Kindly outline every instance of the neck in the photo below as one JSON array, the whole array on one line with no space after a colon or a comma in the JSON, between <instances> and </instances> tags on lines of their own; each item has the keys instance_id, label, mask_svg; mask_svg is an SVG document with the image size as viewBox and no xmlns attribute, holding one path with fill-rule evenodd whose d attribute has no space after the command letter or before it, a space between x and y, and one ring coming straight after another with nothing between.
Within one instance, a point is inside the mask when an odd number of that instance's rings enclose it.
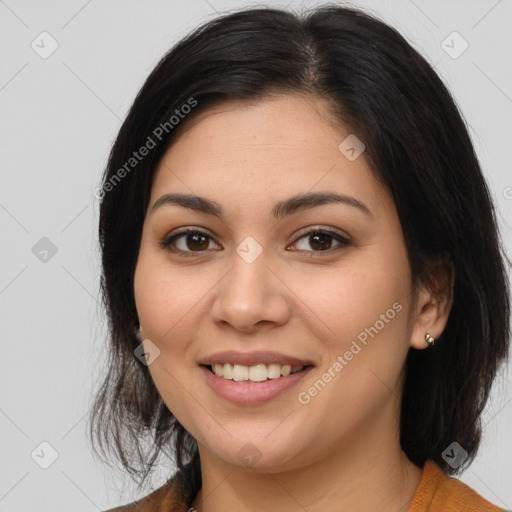
<instances>
[{"instance_id":1,"label":"neck","mask_svg":"<svg viewBox=\"0 0 512 512\"><path fill-rule=\"evenodd\" d=\"M343 511L360 512L371 510L375 512L394 510L398 512L407 511L420 481L422 470L410 462L400 448L398 436L391 442L383 442L383 433L374 431L365 433L359 431L356 436L335 452L331 451L328 457L317 460L306 466L276 473L236 467L226 463L201 446L199 450L201 459L202 487L191 506L198 512L218 512L224 510L234 510L246 512L266 511L273 512L288 510L315 512Z\"/></svg>"}]
</instances>

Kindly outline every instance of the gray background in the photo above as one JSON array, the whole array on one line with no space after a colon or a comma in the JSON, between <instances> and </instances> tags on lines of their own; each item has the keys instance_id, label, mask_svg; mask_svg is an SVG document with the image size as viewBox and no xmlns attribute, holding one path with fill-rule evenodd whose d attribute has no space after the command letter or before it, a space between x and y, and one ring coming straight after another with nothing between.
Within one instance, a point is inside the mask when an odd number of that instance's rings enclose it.
<instances>
[{"instance_id":1,"label":"gray background","mask_svg":"<svg viewBox=\"0 0 512 512\"><path fill-rule=\"evenodd\" d=\"M0 379L0 511L98 511L135 498L137 493L128 479L93 460L85 428L88 407L103 370L105 334L104 320L98 303L99 263L97 244L98 201L93 196L114 137L139 87L163 53L189 30L220 13L256 3L216 0L164 1L42 1L0 0L0 156L2 179L0 206L2 264L0 268L0 302L3 334ZM505 244L510 255L512 206L511 148L512 138L512 2L508 0L453 1L397 0L351 2L355 6L364 6L398 29L436 68L453 93L466 118L498 208ZM460 478L488 499L507 509L512 509L512 441L510 431L512 420L512 374L510 366L497 382L484 418L485 436L478 459ZM50 36L39 36L46 30L58 44L57 50L45 59L39 53L51 50ZM265 2L299 9L317 2ZM459 56L465 42L452 32L457 31L470 46ZM58 456L47 469L41 468ZM153 485L159 485L158 473Z\"/></svg>"}]
</instances>

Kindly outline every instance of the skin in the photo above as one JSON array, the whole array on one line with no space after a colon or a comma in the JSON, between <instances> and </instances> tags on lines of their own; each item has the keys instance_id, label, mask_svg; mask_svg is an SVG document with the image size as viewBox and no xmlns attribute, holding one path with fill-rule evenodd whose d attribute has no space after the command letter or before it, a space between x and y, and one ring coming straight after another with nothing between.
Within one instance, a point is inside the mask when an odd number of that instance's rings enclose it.
<instances>
[{"instance_id":1,"label":"skin","mask_svg":"<svg viewBox=\"0 0 512 512\"><path fill-rule=\"evenodd\" d=\"M408 460L399 445L399 419L404 360L410 348L426 349L425 332L439 337L450 313L447 303L424 287L413 287L402 230L392 197L374 177L364 155L351 162L337 148L351 130L334 121L324 100L311 96L281 94L251 102L228 101L208 110L186 123L156 169L135 275L134 290L143 339L152 341L161 352L148 369L167 406L199 443L203 486L192 505L199 512L227 510L261 511L407 511L421 477L421 469ZM198 363L203 357L225 350L274 350L313 361L316 367L294 388L259 406L240 406L222 399L210 388ZM297 393L308 390L366 328L374 325L397 301L403 308L363 347L307 405L298 402ZM277 221L270 214L275 203L305 192L335 192L352 196L367 205L371 216L350 205L335 203L298 211ZM155 200L170 192L202 196L221 204L225 214L221 219L176 205L165 205L151 212ZM198 251L186 235L175 241L175 247L189 252L190 258L158 244L168 235L183 227L198 228L209 236ZM236 247L249 235L264 249L261 255L250 265L236 253ZM346 246L333 238L321 245L304 233L315 227L340 231L350 241ZM239 450L250 441L261 458L251 468L238 457Z\"/></svg>"}]
</instances>

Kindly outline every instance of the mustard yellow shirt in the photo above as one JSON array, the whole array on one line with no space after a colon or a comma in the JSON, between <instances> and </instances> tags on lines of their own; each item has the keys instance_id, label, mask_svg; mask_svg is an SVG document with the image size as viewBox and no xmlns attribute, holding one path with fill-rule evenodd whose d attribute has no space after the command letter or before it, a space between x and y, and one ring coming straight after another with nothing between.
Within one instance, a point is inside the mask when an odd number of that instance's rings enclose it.
<instances>
[{"instance_id":1,"label":"mustard yellow shirt","mask_svg":"<svg viewBox=\"0 0 512 512\"><path fill-rule=\"evenodd\" d=\"M449 476L433 461L427 461L423 468L422 475L408 512L508 512L489 502L464 483L457 479ZM167 483L140 500L108 511L106 512L188 512L197 493L198 489L191 485L185 472L179 471Z\"/></svg>"}]
</instances>

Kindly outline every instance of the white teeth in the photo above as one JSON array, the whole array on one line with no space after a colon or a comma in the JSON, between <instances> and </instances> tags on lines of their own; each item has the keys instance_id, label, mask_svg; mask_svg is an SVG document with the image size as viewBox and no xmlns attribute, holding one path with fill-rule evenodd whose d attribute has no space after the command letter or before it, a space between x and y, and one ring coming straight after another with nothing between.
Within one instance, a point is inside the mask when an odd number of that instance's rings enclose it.
<instances>
[{"instance_id":1,"label":"white teeth","mask_svg":"<svg viewBox=\"0 0 512 512\"><path fill-rule=\"evenodd\" d=\"M268 367L268 377L269 379L273 379L277 378L281 376L281 366L277 364L270 364Z\"/></svg>"},{"instance_id":2,"label":"white teeth","mask_svg":"<svg viewBox=\"0 0 512 512\"><path fill-rule=\"evenodd\" d=\"M267 380L267 369L265 364L260 364L255 366L251 366L249 372L249 380L253 381L254 382L261 382Z\"/></svg>"},{"instance_id":3,"label":"white teeth","mask_svg":"<svg viewBox=\"0 0 512 512\"><path fill-rule=\"evenodd\" d=\"M262 363L254 366L249 366L225 363L226 364L212 364L212 371L218 376L228 380L241 381L262 382L268 379L274 379L301 371L305 367L300 365L295 366L287 365L272 364L266 365Z\"/></svg>"},{"instance_id":4,"label":"white teeth","mask_svg":"<svg viewBox=\"0 0 512 512\"><path fill-rule=\"evenodd\" d=\"M233 367L233 380L236 381L244 381L249 380L249 367L236 364Z\"/></svg>"},{"instance_id":5,"label":"white teeth","mask_svg":"<svg viewBox=\"0 0 512 512\"><path fill-rule=\"evenodd\" d=\"M231 364L225 363L222 368L222 372L220 376L222 376L227 379L233 379L233 367Z\"/></svg>"}]
</instances>

